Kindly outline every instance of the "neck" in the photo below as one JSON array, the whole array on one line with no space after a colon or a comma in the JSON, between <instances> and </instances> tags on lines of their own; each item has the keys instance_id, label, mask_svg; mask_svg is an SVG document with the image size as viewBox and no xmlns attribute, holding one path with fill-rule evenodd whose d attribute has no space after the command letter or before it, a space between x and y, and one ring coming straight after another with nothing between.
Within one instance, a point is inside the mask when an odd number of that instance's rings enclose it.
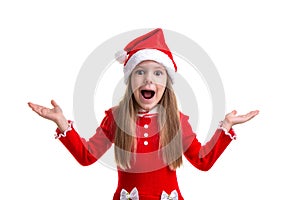
<instances>
[{"instance_id":1,"label":"neck","mask_svg":"<svg viewBox=\"0 0 300 200\"><path fill-rule=\"evenodd\" d=\"M149 110L141 109L139 109L138 113L138 117L139 116L142 117L140 116L150 115L154 115L158 113L158 109L156 105L155 107Z\"/></svg>"}]
</instances>

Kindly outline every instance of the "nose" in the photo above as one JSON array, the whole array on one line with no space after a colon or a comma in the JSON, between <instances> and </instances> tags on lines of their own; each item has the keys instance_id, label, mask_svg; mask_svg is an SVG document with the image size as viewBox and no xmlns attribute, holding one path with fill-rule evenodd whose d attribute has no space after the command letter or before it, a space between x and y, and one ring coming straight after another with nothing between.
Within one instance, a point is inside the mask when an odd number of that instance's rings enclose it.
<instances>
[{"instance_id":1,"label":"nose","mask_svg":"<svg viewBox=\"0 0 300 200\"><path fill-rule=\"evenodd\" d=\"M153 78L150 73L147 73L145 76L144 83L147 84L152 84L153 82Z\"/></svg>"}]
</instances>

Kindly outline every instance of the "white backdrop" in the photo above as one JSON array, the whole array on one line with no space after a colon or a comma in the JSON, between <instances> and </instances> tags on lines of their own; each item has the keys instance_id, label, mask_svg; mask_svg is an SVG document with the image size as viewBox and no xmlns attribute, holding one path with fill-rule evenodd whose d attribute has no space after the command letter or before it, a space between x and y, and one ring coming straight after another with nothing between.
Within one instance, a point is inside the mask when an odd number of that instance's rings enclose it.
<instances>
[{"instance_id":1,"label":"white backdrop","mask_svg":"<svg viewBox=\"0 0 300 200\"><path fill-rule=\"evenodd\" d=\"M235 126L238 137L228 148L210 171L206 172L198 171L185 161L183 167L177 171L180 187L185 199L273 199L299 199L299 145L299 85L299 76L296 70L300 67L299 55L300 49L299 7L296 1L287 0L277 1L256 0L252 1L174 1L170 3L156 0L146 3L139 1L85 1L81 3L72 1L53 1L52 2L32 1L0 1L0 40L1 134L0 146L1 160L0 182L1 186L0 199L111 199L117 184L117 173L99 163L86 167L80 166L62 144L53 138L55 125L35 115L27 106L28 101L50 106L50 100L55 99L61 106L69 119L73 118L73 90L77 75L83 63L89 54L103 42L118 34L135 29L160 27L178 32L197 42L207 53L216 65L222 79L225 90L227 112L236 109L240 114L256 109L260 110L260 115L246 124ZM105 108L100 106L96 112L103 113Z\"/></svg>"}]
</instances>

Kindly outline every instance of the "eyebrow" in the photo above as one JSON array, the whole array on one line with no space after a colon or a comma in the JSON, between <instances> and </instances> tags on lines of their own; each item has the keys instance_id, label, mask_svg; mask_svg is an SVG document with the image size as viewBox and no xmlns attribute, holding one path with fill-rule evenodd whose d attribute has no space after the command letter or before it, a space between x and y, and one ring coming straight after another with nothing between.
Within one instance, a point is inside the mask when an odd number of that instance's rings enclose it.
<instances>
[{"instance_id":1,"label":"eyebrow","mask_svg":"<svg viewBox=\"0 0 300 200\"><path fill-rule=\"evenodd\" d=\"M156 69L159 69L166 70L164 66L156 66L152 68ZM137 65L134 70L140 69L140 68L144 69L144 66L141 66Z\"/></svg>"}]
</instances>

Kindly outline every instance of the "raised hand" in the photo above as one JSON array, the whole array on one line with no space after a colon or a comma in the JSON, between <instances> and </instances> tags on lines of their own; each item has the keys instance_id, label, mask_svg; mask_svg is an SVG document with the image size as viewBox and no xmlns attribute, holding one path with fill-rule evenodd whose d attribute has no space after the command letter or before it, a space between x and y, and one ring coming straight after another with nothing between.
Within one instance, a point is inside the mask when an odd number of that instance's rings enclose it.
<instances>
[{"instance_id":1,"label":"raised hand","mask_svg":"<svg viewBox=\"0 0 300 200\"><path fill-rule=\"evenodd\" d=\"M49 108L39 105L29 102L28 104L31 109L40 116L44 118L52 121L56 123L59 128L63 131L63 130L67 129L68 125L68 123L66 119L63 114L62 110L57 103L53 100L51 100L51 105L52 103L53 108Z\"/></svg>"},{"instance_id":2,"label":"raised hand","mask_svg":"<svg viewBox=\"0 0 300 200\"><path fill-rule=\"evenodd\" d=\"M237 113L237 111L235 110L226 115L224 120L222 126L228 130L234 125L244 123L250 120L258 114L259 114L259 112L258 110L252 111L246 114L242 115L236 115Z\"/></svg>"}]
</instances>

